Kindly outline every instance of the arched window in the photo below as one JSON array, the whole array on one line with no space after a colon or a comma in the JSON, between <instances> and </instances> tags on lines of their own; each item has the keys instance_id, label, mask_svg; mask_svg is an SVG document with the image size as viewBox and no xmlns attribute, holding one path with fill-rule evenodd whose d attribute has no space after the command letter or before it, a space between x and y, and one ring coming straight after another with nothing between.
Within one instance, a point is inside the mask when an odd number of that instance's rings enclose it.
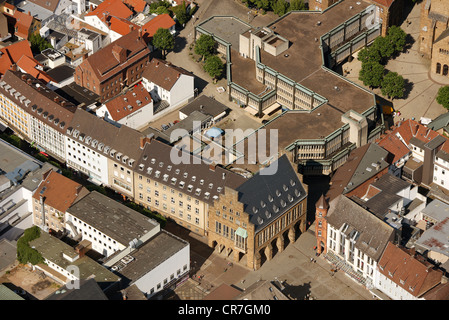
<instances>
[{"instance_id":1,"label":"arched window","mask_svg":"<svg viewBox=\"0 0 449 320\"><path fill-rule=\"evenodd\" d=\"M439 74L441 73L441 65L442 64L438 63L436 65L436 73Z\"/></svg>"},{"instance_id":2,"label":"arched window","mask_svg":"<svg viewBox=\"0 0 449 320\"><path fill-rule=\"evenodd\" d=\"M449 69L448 65L445 64L443 67L443 73L441 73L445 76L449 75L448 74Z\"/></svg>"}]
</instances>

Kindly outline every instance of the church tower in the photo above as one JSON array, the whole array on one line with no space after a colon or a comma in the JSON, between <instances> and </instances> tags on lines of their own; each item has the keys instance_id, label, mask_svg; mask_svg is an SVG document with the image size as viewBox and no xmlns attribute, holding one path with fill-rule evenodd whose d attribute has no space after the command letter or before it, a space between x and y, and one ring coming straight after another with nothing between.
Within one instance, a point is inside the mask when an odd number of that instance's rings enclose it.
<instances>
[{"instance_id":1,"label":"church tower","mask_svg":"<svg viewBox=\"0 0 449 320\"><path fill-rule=\"evenodd\" d=\"M315 231L317 243L317 254L326 253L327 249L326 247L327 241L327 224L326 217L328 212L329 206L326 199L324 195L322 195L316 204L315 225Z\"/></svg>"}]
</instances>

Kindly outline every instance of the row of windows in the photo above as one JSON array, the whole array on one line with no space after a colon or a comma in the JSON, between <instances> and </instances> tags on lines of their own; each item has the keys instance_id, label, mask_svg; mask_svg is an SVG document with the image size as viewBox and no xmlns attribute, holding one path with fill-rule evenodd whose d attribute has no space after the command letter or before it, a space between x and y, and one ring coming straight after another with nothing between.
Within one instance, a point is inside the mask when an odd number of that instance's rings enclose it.
<instances>
[{"instance_id":1,"label":"row of windows","mask_svg":"<svg viewBox=\"0 0 449 320\"><path fill-rule=\"evenodd\" d=\"M156 290L158 290L158 291L162 289L162 285L167 285L169 280L171 281L175 279L175 277L174 273L170 275L170 278L165 278L163 281L163 282L157 284L156 286ZM150 289L149 293L150 295L154 293L155 292L155 288L154 287ZM178 269L176 274L178 278L181 274L181 269ZM187 269L187 265L184 265L183 267L183 271L184 273Z\"/></svg>"}]
</instances>

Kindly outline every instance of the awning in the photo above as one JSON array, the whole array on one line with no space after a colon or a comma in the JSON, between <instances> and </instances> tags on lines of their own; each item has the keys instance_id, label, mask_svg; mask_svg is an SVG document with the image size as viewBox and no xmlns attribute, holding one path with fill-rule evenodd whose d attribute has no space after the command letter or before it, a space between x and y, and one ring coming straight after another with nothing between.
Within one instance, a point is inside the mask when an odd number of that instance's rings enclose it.
<instances>
[{"instance_id":1,"label":"awning","mask_svg":"<svg viewBox=\"0 0 449 320\"><path fill-rule=\"evenodd\" d=\"M253 115L256 115L258 112L258 110L253 109L255 108L250 107L246 107L244 110L248 112Z\"/></svg>"},{"instance_id":2,"label":"awning","mask_svg":"<svg viewBox=\"0 0 449 320\"><path fill-rule=\"evenodd\" d=\"M281 105L277 102L273 104L264 110L263 111L264 114L267 115L275 111L280 108L281 108Z\"/></svg>"},{"instance_id":3,"label":"awning","mask_svg":"<svg viewBox=\"0 0 449 320\"><path fill-rule=\"evenodd\" d=\"M243 238L247 238L248 235L246 230L241 228L240 226L236 231L236 235L237 235Z\"/></svg>"}]
</instances>

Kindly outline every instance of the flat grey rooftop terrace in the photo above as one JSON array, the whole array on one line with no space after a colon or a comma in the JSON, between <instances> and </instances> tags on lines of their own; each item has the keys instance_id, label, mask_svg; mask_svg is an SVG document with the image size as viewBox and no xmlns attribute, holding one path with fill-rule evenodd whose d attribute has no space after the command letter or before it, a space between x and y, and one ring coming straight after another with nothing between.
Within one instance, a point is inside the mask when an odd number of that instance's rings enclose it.
<instances>
[{"instance_id":1,"label":"flat grey rooftop terrace","mask_svg":"<svg viewBox=\"0 0 449 320\"><path fill-rule=\"evenodd\" d=\"M239 50L239 35L244 32L251 28L251 26L240 20L234 17L226 16L216 16L204 22L200 25L209 32L218 37L230 43L233 49Z\"/></svg>"}]
</instances>

